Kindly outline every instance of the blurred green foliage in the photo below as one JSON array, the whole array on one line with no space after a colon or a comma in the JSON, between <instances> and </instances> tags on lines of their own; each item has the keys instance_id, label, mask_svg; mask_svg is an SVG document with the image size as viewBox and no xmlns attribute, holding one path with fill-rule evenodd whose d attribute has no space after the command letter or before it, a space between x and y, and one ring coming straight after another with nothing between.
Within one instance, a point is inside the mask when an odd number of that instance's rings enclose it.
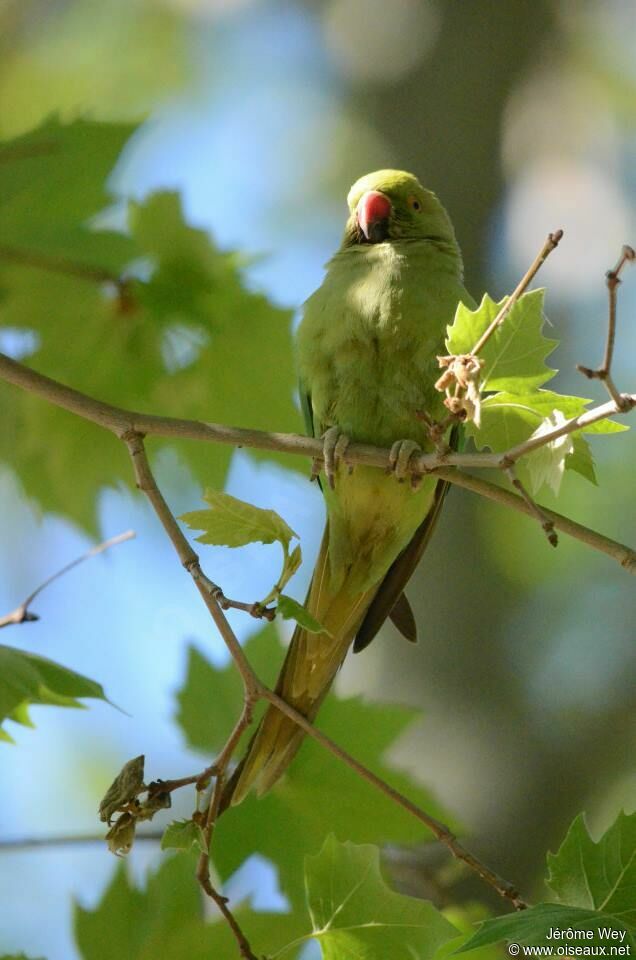
<instances>
[{"instance_id":1,"label":"blurred green foliage","mask_svg":"<svg viewBox=\"0 0 636 960\"><path fill-rule=\"evenodd\" d=\"M246 291L235 255L220 252L205 233L185 224L177 195L163 192L130 206L126 217L128 232L94 229L90 223L112 199L103 186L133 128L78 120L66 126L51 120L36 130L0 148L0 213L4 225L0 255L0 290L3 324L12 330L35 335L35 347L28 360L34 367L100 399L132 409L209 419L235 425L296 428L299 420L292 402L294 384L289 312L275 308L261 295ZM5 386L0 388L7 413L0 426L0 456L19 467L26 491L46 510L55 510L94 532L97 493L105 485L132 484L131 469L118 445L90 424L72 422L67 413L27 395L16 395ZM179 455L200 484L222 485L231 456L230 448L178 443ZM240 357L241 380L238 386L235 362ZM72 493L69 497L69 467L72 463ZM49 441L43 447L37 438L46 435Z\"/></svg>"}]
</instances>

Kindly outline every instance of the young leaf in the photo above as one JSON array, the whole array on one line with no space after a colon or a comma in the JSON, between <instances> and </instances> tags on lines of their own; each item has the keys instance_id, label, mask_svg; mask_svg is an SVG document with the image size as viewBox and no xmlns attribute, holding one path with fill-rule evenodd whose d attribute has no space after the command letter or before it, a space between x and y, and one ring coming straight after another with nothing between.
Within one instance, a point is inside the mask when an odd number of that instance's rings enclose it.
<instances>
[{"instance_id":1,"label":"young leaf","mask_svg":"<svg viewBox=\"0 0 636 960\"><path fill-rule=\"evenodd\" d=\"M108 701L101 685L59 664L38 655L22 651L0 644L0 726L6 718L31 726L26 710L29 704L42 704L79 708L84 707L77 698L95 698ZM5 731L0 731L4 733L3 740L12 740Z\"/></svg>"},{"instance_id":2,"label":"young leaf","mask_svg":"<svg viewBox=\"0 0 636 960\"><path fill-rule=\"evenodd\" d=\"M329 633L324 626L315 619L305 607L292 598L286 595L280 595L277 606L277 612L285 620L293 619L302 627L313 633Z\"/></svg>"},{"instance_id":3,"label":"young leaf","mask_svg":"<svg viewBox=\"0 0 636 960\"><path fill-rule=\"evenodd\" d=\"M537 388L554 376L555 371L545 365L545 359L555 348L557 341L544 338L542 331L544 320L543 308L544 290L536 290L524 294L514 306L502 324L498 327L480 352L480 357L484 362L482 373L482 389L486 391L505 391L520 393ZM453 324L448 327L446 345L450 354L457 355L469 353L481 335L486 330L505 302L495 303L486 293L476 311L471 311L463 304L459 303Z\"/></svg>"},{"instance_id":4,"label":"young leaf","mask_svg":"<svg viewBox=\"0 0 636 960\"><path fill-rule=\"evenodd\" d=\"M344 957L359 957L365 960L381 960L407 956L416 960L429 960L443 943L457 936L458 931L429 902L396 893L387 886L380 873L379 849L369 844L357 846L350 842L340 843L332 833L326 840L319 854L305 858L307 900L313 928L313 936L321 945L323 960L340 960Z\"/></svg>"},{"instance_id":5,"label":"young leaf","mask_svg":"<svg viewBox=\"0 0 636 960\"><path fill-rule=\"evenodd\" d=\"M291 553L285 556L283 570L276 586L277 591L281 591L286 585L294 574L300 567L302 560L301 546L297 544Z\"/></svg>"},{"instance_id":6,"label":"young leaf","mask_svg":"<svg viewBox=\"0 0 636 960\"><path fill-rule=\"evenodd\" d=\"M636 812L629 815L622 813L597 842L591 839L582 814L574 820L557 854L548 854L549 879L548 884L559 900L582 908L595 909L631 925L636 933Z\"/></svg>"},{"instance_id":7,"label":"young leaf","mask_svg":"<svg viewBox=\"0 0 636 960\"><path fill-rule=\"evenodd\" d=\"M99 814L101 822L110 822L115 811L134 800L143 790L145 755L140 755L127 761L111 784L99 805Z\"/></svg>"},{"instance_id":8,"label":"young leaf","mask_svg":"<svg viewBox=\"0 0 636 960\"><path fill-rule=\"evenodd\" d=\"M460 947L457 953L461 953L504 940L536 946L551 944L554 948L572 945L592 947L607 946L611 943L627 945L627 951L635 945L629 928L617 920L599 912L559 903L541 903L520 912L486 920L472 937ZM572 929L573 935L558 941L549 931L554 930L562 931ZM631 955L627 952L623 956Z\"/></svg>"},{"instance_id":9,"label":"young leaf","mask_svg":"<svg viewBox=\"0 0 636 960\"><path fill-rule=\"evenodd\" d=\"M482 422L479 431L471 424L466 424L466 430L470 433L479 449L488 447L497 453L528 439L546 418L558 412L562 415L562 422L585 412L590 401L580 397L563 395L549 390L538 390L520 394L502 392L486 397L482 404ZM624 431L627 426L608 419L604 419L582 429L581 433L615 433ZM581 436L578 431L572 436Z\"/></svg>"},{"instance_id":10,"label":"young leaf","mask_svg":"<svg viewBox=\"0 0 636 960\"><path fill-rule=\"evenodd\" d=\"M259 508L236 498L226 493L208 488L203 496L212 509L189 512L179 517L192 529L204 530L196 541L208 544L237 547L256 542L268 544L278 541L287 549L292 538L297 536L280 516L273 510Z\"/></svg>"},{"instance_id":11,"label":"young leaf","mask_svg":"<svg viewBox=\"0 0 636 960\"><path fill-rule=\"evenodd\" d=\"M559 394L553 391L540 389L518 394L503 391L485 398L481 407L481 424L479 429L472 423L466 423L464 428L478 449L488 448L494 452L502 452L525 441L537 431L548 417L558 418L560 422L583 413L591 401L578 397ZM626 425L608 419L604 419L570 435L573 450L565 454L564 467L579 473L592 483L596 482L592 457L583 433L616 433L628 429ZM554 459L558 462L564 447ZM523 469L527 461L522 460L521 465Z\"/></svg>"},{"instance_id":12,"label":"young leaf","mask_svg":"<svg viewBox=\"0 0 636 960\"><path fill-rule=\"evenodd\" d=\"M545 485L550 486L556 496L558 495L566 464L566 458L573 454L574 449L571 435L565 434L538 448L530 453L526 459L526 466L530 475L532 492L536 494ZM566 418L558 410L545 418L531 436L533 438L544 436L556 428L560 427L566 422Z\"/></svg>"},{"instance_id":13,"label":"young leaf","mask_svg":"<svg viewBox=\"0 0 636 960\"><path fill-rule=\"evenodd\" d=\"M189 851L194 849L198 852L203 852L201 828L191 820L182 820L170 823L165 830L161 842L161 846L162 850L173 848L184 851Z\"/></svg>"}]
</instances>

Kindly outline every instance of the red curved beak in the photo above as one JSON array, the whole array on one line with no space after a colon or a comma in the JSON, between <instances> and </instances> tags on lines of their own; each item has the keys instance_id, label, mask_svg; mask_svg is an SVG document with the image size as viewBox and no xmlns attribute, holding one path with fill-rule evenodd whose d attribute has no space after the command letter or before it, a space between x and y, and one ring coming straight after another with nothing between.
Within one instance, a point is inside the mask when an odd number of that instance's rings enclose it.
<instances>
[{"instance_id":1,"label":"red curved beak","mask_svg":"<svg viewBox=\"0 0 636 960\"><path fill-rule=\"evenodd\" d=\"M366 240L372 243L382 242L388 235L389 219L391 212L391 204L388 198L380 192L371 190L364 193L358 203L356 210L357 222Z\"/></svg>"}]
</instances>

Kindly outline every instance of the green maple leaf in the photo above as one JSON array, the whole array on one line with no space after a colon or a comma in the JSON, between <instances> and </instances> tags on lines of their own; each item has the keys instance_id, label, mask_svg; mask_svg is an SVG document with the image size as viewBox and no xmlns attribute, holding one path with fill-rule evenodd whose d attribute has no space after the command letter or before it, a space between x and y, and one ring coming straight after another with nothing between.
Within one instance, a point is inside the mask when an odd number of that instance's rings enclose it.
<instances>
[{"instance_id":1,"label":"green maple leaf","mask_svg":"<svg viewBox=\"0 0 636 960\"><path fill-rule=\"evenodd\" d=\"M549 877L548 884L560 901L584 908L597 910L631 925L636 933L636 812L628 816L622 813L597 842L593 841L586 827L583 816L577 817L572 824L557 854L548 854Z\"/></svg>"},{"instance_id":2,"label":"green maple leaf","mask_svg":"<svg viewBox=\"0 0 636 960\"><path fill-rule=\"evenodd\" d=\"M544 317L543 310L544 290L537 290L523 295L480 352L484 364L481 377L481 389L484 394L479 428L473 421L465 424L466 435L472 439L477 449L503 452L525 441L550 418L561 415L568 419L583 414L591 401L539 388L555 376L556 371L548 367L545 361L558 343L543 336ZM588 443L582 434L616 433L628 428L606 418L571 434L572 449L563 444L534 455L534 460L522 460L518 468L522 479L536 492L545 481L557 490L563 469L573 470L596 484L594 466ZM453 323L448 329L447 349L454 354L469 353L506 301L496 303L485 294L480 305L474 312L460 303Z\"/></svg>"},{"instance_id":3,"label":"green maple leaf","mask_svg":"<svg viewBox=\"0 0 636 960\"><path fill-rule=\"evenodd\" d=\"M183 820L179 821L174 821L168 825L164 832L161 842L162 849L175 849L187 851L194 849L199 853L206 848L203 845L201 827L192 820Z\"/></svg>"},{"instance_id":4,"label":"green maple leaf","mask_svg":"<svg viewBox=\"0 0 636 960\"><path fill-rule=\"evenodd\" d=\"M482 371L482 389L489 392L503 390L515 393L537 388L554 376L555 372L545 364L545 359L557 345L557 341L545 338L542 332L545 320L543 312L544 290L537 290L523 294L506 317L502 325L497 328L478 355L485 362ZM479 306L474 312L460 302L453 324L448 327L446 346L450 354L459 355L469 353L505 303L505 299L497 303L485 293Z\"/></svg>"},{"instance_id":5,"label":"green maple leaf","mask_svg":"<svg viewBox=\"0 0 636 960\"><path fill-rule=\"evenodd\" d=\"M153 410L193 418L267 430L300 430L300 416L292 400L296 386L291 336L291 312L274 307L263 295L246 290L237 255L218 252L206 232L193 229L184 220L177 194L163 192L150 197L141 205L131 206L131 230L145 254L147 250L155 269L141 292L145 303L166 327L162 345L176 333L183 345L183 327L202 344L191 356L191 362L171 367L171 373L157 381L152 399ZM221 487L233 451L223 446L179 441L173 444L201 486ZM298 469L301 465L279 454L249 451L257 459L270 459ZM218 466L216 475L211 475L210 462Z\"/></svg>"},{"instance_id":6,"label":"green maple leaf","mask_svg":"<svg viewBox=\"0 0 636 960\"><path fill-rule=\"evenodd\" d=\"M101 685L49 659L0 644L0 739L11 741L11 737L1 726L6 719L28 726L33 726L28 713L28 706L38 704L77 708L83 708L79 698L107 699Z\"/></svg>"},{"instance_id":7,"label":"green maple leaf","mask_svg":"<svg viewBox=\"0 0 636 960\"><path fill-rule=\"evenodd\" d=\"M518 913L490 919L481 924L480 929L456 952L460 953L505 940L520 944L538 946L549 944L556 947L554 940L548 939L551 929L565 930L571 927L573 931L590 934L579 938L573 937L569 940L559 941L558 947L573 943L577 946L596 947L615 942L627 943L627 949L633 949L635 945L633 938L626 926L615 919L598 912L558 903L540 903ZM604 931L614 930L619 936L615 941ZM622 933L624 940L619 939Z\"/></svg>"},{"instance_id":8,"label":"green maple leaf","mask_svg":"<svg viewBox=\"0 0 636 960\"><path fill-rule=\"evenodd\" d=\"M204 531L195 539L199 542L207 544L238 547L257 542L268 544L280 542L286 550L289 546L291 539L298 536L275 510L263 509L223 492L208 488L204 495L204 499L213 509L188 512L180 517L190 528Z\"/></svg>"},{"instance_id":9,"label":"green maple leaf","mask_svg":"<svg viewBox=\"0 0 636 960\"><path fill-rule=\"evenodd\" d=\"M387 886L380 872L379 849L371 845L355 845L349 842L340 843L332 834L326 840L320 853L305 860L307 898L312 924L312 936L320 943L323 960L340 960L346 956L362 960L385 960L389 958L408 957L414 960L429 960L444 943L457 936L458 932L430 902L396 893Z\"/></svg>"},{"instance_id":10,"label":"green maple leaf","mask_svg":"<svg viewBox=\"0 0 636 960\"><path fill-rule=\"evenodd\" d=\"M584 413L591 401L580 397L563 395L551 390L535 390L520 395L502 391L485 398L481 408L482 422L479 430L471 423L465 426L479 449L487 447L496 452L504 450L523 442L555 411L562 413L567 420ZM581 429L582 434L609 434L625 431L626 426L608 419L603 419ZM580 435L578 430L573 436Z\"/></svg>"},{"instance_id":11,"label":"green maple leaf","mask_svg":"<svg viewBox=\"0 0 636 960\"><path fill-rule=\"evenodd\" d=\"M579 941L586 946L606 946L611 943L624 944L633 951L636 945L636 812L629 816L622 813L597 842L591 838L582 815L576 818L557 853L548 855L549 876L547 881L558 902L538 904L520 913L487 920L459 952L505 939L524 944L539 945L548 942L546 938L551 928L562 930L569 928L589 934Z\"/></svg>"}]
</instances>

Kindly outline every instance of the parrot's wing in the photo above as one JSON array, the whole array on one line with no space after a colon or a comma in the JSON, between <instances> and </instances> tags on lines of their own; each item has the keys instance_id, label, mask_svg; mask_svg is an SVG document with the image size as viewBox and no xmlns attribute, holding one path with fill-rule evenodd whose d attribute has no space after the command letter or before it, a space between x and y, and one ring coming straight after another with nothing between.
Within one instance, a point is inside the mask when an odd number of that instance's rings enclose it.
<instances>
[{"instance_id":1,"label":"parrot's wing","mask_svg":"<svg viewBox=\"0 0 636 960\"><path fill-rule=\"evenodd\" d=\"M390 616L399 630L413 643L416 639L415 621L409 603L403 593L403 589L415 570L434 530L444 500L450 485L447 481L439 481L435 489L433 504L408 545L391 565L374 598L358 631L353 646L354 652L359 652L367 647L374 638L386 619Z\"/></svg>"},{"instance_id":2,"label":"parrot's wing","mask_svg":"<svg viewBox=\"0 0 636 960\"><path fill-rule=\"evenodd\" d=\"M411 642L417 642L417 629L414 615L410 604L405 594L402 592L398 598L389 615L392 621L396 627L405 638Z\"/></svg>"},{"instance_id":3,"label":"parrot's wing","mask_svg":"<svg viewBox=\"0 0 636 960\"><path fill-rule=\"evenodd\" d=\"M299 390L300 404L307 433L310 436L315 436L315 429L312 404L311 399L311 395L301 380L298 385Z\"/></svg>"},{"instance_id":4,"label":"parrot's wing","mask_svg":"<svg viewBox=\"0 0 636 960\"><path fill-rule=\"evenodd\" d=\"M311 393L305 387L302 381L299 379L299 390L300 404L306 430L308 436L316 436L314 416L313 415L313 408L311 400ZM323 490L319 473L315 478L321 491Z\"/></svg>"}]
</instances>

